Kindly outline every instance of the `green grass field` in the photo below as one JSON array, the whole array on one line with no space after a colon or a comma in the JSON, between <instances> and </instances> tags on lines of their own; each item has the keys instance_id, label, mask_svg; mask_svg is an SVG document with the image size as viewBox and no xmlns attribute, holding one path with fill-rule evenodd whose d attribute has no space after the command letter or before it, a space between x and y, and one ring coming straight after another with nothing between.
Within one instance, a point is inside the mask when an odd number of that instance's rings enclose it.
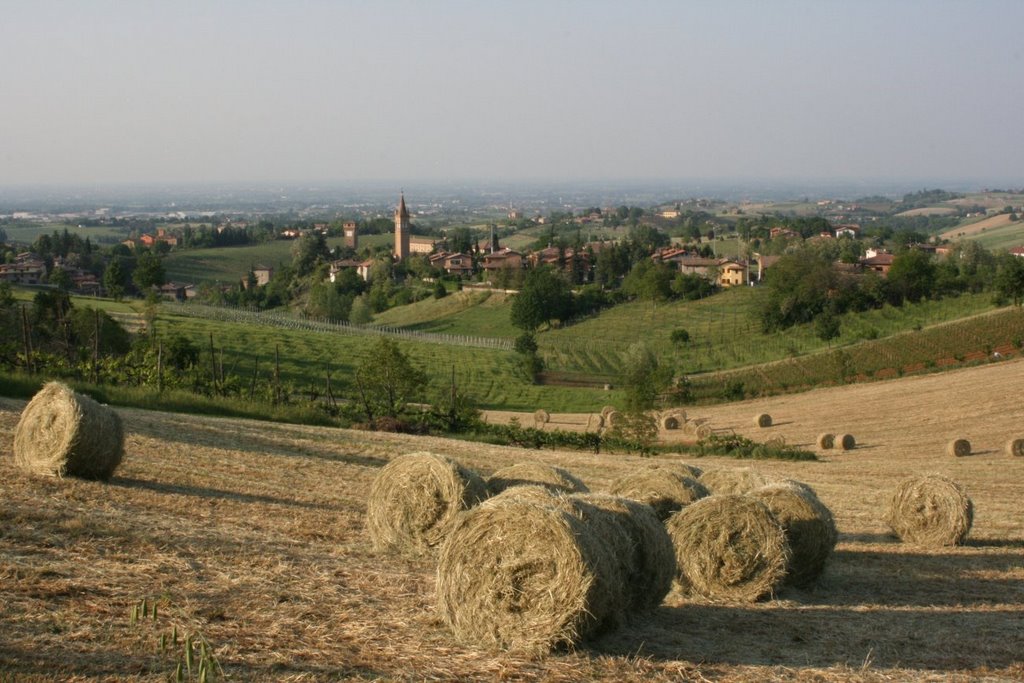
<instances>
[{"instance_id":1,"label":"green grass field","mask_svg":"<svg viewBox=\"0 0 1024 683\"><path fill-rule=\"evenodd\" d=\"M264 244L174 251L163 260L168 280L193 283L208 282L234 282L240 280L254 264L274 267L283 263L290 263L292 259L292 249L295 244L293 240L275 240ZM367 246L371 247L392 242L393 234L360 236L359 242L360 248ZM326 242L332 247L343 245L344 237L330 237Z\"/></svg>"},{"instance_id":2,"label":"green grass field","mask_svg":"<svg viewBox=\"0 0 1024 683\"><path fill-rule=\"evenodd\" d=\"M372 337L288 329L208 320L162 313L157 320L158 334L173 332L184 334L202 349L208 362L211 333L215 348L224 350L225 371L247 383L252 376L257 356L260 381L268 381L273 370L275 349L279 350L282 381L292 383L300 392L313 387L322 393L325 389L327 363L331 365L333 391L337 394L354 390L348 381L358 363L370 353L374 342ZM457 381L482 407L532 411L542 407L550 411L584 412L598 409L616 395L613 391L533 386L518 369L518 358L511 352L400 341L400 345L427 374L433 387L447 387L454 367Z\"/></svg>"},{"instance_id":3,"label":"green grass field","mask_svg":"<svg viewBox=\"0 0 1024 683\"><path fill-rule=\"evenodd\" d=\"M16 222L3 226L10 241L30 245L41 235L56 232L61 233L66 229L69 233L79 235L84 239L88 237L96 244L120 241L128 237L129 229L122 227L103 226L97 227L81 227L59 223L22 223Z\"/></svg>"},{"instance_id":4,"label":"green grass field","mask_svg":"<svg viewBox=\"0 0 1024 683\"><path fill-rule=\"evenodd\" d=\"M473 291L467 289L450 295L440 300L430 298L411 304L394 308L374 316L374 324L420 331L487 337L513 338L521 333L509 321L509 296L499 292Z\"/></svg>"},{"instance_id":5,"label":"green grass field","mask_svg":"<svg viewBox=\"0 0 1024 683\"><path fill-rule=\"evenodd\" d=\"M1024 221L1019 221L1009 225L988 230L967 238L976 241L986 248L992 251L1002 250L1024 245Z\"/></svg>"}]
</instances>

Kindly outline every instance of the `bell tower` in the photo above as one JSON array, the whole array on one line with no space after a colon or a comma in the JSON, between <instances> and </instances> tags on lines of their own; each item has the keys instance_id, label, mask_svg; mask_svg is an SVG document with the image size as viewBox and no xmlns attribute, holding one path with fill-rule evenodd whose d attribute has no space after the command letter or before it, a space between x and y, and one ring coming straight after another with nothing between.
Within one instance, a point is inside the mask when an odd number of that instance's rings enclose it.
<instances>
[{"instance_id":1,"label":"bell tower","mask_svg":"<svg viewBox=\"0 0 1024 683\"><path fill-rule=\"evenodd\" d=\"M409 214L404 199L404 191L400 196L400 203L394 214L395 234L395 239L394 256L399 261L405 260L410 254L410 225Z\"/></svg>"}]
</instances>

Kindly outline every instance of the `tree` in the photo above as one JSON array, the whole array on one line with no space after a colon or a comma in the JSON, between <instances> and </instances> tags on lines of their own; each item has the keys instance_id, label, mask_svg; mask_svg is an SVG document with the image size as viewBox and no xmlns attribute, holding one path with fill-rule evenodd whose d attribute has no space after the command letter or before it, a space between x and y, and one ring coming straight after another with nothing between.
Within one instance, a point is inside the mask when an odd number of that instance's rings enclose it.
<instances>
[{"instance_id":1,"label":"tree","mask_svg":"<svg viewBox=\"0 0 1024 683\"><path fill-rule=\"evenodd\" d=\"M159 286L165 283L166 279L165 271L161 259L151 252L143 252L138 258L135 270L132 275L132 279L138 289L143 292L155 286Z\"/></svg>"},{"instance_id":2,"label":"tree","mask_svg":"<svg viewBox=\"0 0 1024 683\"><path fill-rule=\"evenodd\" d=\"M827 310L819 315L815 321L815 332L819 339L830 343L832 339L837 338L840 334L841 326L840 319L831 310Z\"/></svg>"},{"instance_id":3,"label":"tree","mask_svg":"<svg viewBox=\"0 0 1024 683\"><path fill-rule=\"evenodd\" d=\"M355 379L359 401L370 423L380 416L397 418L405 408L408 401L415 397L427 381L426 373L413 366L409 358L399 347L397 343L385 337L380 337L373 346L369 355L356 366Z\"/></svg>"},{"instance_id":4,"label":"tree","mask_svg":"<svg viewBox=\"0 0 1024 683\"><path fill-rule=\"evenodd\" d=\"M127 281L127 273L121 257L114 256L103 273L103 285L109 295L116 300L120 300L124 294Z\"/></svg>"},{"instance_id":5,"label":"tree","mask_svg":"<svg viewBox=\"0 0 1024 683\"><path fill-rule=\"evenodd\" d=\"M994 283L997 293L1001 296L1012 301L1014 305L1020 306L1024 300L1024 258L1009 254L1005 254L1000 260Z\"/></svg>"},{"instance_id":6,"label":"tree","mask_svg":"<svg viewBox=\"0 0 1024 683\"><path fill-rule=\"evenodd\" d=\"M312 272L319 261L330 259L330 252L323 234L318 231L314 231L301 236L293 248L293 259L292 264L297 276L302 277Z\"/></svg>"},{"instance_id":7,"label":"tree","mask_svg":"<svg viewBox=\"0 0 1024 683\"><path fill-rule=\"evenodd\" d=\"M565 320L571 317L573 306L572 295L567 282L557 273L549 267L544 266L532 270L526 275L521 291L512 300L510 318L513 325L527 332L533 332L546 323L556 320Z\"/></svg>"},{"instance_id":8,"label":"tree","mask_svg":"<svg viewBox=\"0 0 1024 683\"><path fill-rule=\"evenodd\" d=\"M624 357L622 379L626 394L626 410L632 412L648 410L653 407L660 392L666 385L665 377L657 357L644 342L636 342L629 347Z\"/></svg>"},{"instance_id":9,"label":"tree","mask_svg":"<svg viewBox=\"0 0 1024 683\"><path fill-rule=\"evenodd\" d=\"M929 255L919 250L910 249L894 257L887 276L890 290L900 303L904 301L916 302L931 296L935 281L935 265Z\"/></svg>"},{"instance_id":10,"label":"tree","mask_svg":"<svg viewBox=\"0 0 1024 683\"><path fill-rule=\"evenodd\" d=\"M351 324L362 325L372 322L372 315L369 304L367 300L367 295L363 294L355 298L351 306L348 319Z\"/></svg>"},{"instance_id":11,"label":"tree","mask_svg":"<svg viewBox=\"0 0 1024 683\"><path fill-rule=\"evenodd\" d=\"M69 291L72 287L72 281L70 276L67 271L60 267L54 267L50 273L48 279L50 283L56 286L63 291Z\"/></svg>"},{"instance_id":12,"label":"tree","mask_svg":"<svg viewBox=\"0 0 1024 683\"><path fill-rule=\"evenodd\" d=\"M306 307L306 313L313 317L325 318L336 321L345 321L349 319L354 298L352 294L343 292L335 283L325 280L312 285Z\"/></svg>"}]
</instances>

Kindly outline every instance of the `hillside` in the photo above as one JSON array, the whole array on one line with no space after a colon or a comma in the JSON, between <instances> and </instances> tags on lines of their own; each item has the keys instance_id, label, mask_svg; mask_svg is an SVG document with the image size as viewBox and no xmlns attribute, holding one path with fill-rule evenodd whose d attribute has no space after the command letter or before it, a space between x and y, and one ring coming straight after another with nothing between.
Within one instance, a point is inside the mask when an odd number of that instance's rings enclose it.
<instances>
[{"instance_id":1,"label":"hillside","mask_svg":"<svg viewBox=\"0 0 1024 683\"><path fill-rule=\"evenodd\" d=\"M174 626L203 634L231 681L388 679L616 681L737 680L947 680L954 678L1020 679L1024 674L1019 616L1024 608L1024 459L1005 456L1000 449L1007 437L1021 436L1022 408L1012 397L1024 379L1024 360L963 371L715 407L698 412L716 425L751 434L750 415L766 410L790 443L807 443L823 429L850 430L862 444L853 452L828 454L818 462L759 462L764 472L807 481L834 512L842 536L822 582L812 590L785 590L777 599L755 604L707 603L672 594L659 609L576 651L535 659L489 652L455 643L434 612L433 559L394 556L373 551L363 530L366 492L380 466L400 453L426 449L449 454L486 474L509 462L536 459L568 467L596 490L648 461L633 457L519 450L437 439L122 410L128 432L126 460L110 484L32 477L13 470L9 457L0 458L0 615L6 630L0 642L0 676L19 681L167 680L175 659L159 653L158 638ZM881 519L890 490L901 477L936 470L966 484L976 507L974 531L964 547L927 551L893 542ZM0 399L0 433L7 453L23 402ZM944 455L944 442L957 434L972 439L977 456L957 459ZM130 622L130 607L145 596L160 606L158 621ZM698 463L705 468L735 465L734 461L708 457Z\"/></svg>"}]
</instances>

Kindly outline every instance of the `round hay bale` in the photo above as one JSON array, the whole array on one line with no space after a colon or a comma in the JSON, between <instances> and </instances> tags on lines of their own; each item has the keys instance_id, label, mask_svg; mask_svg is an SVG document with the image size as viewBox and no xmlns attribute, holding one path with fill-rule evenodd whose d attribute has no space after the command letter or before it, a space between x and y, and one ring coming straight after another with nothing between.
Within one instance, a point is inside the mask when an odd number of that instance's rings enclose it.
<instances>
[{"instance_id":1,"label":"round hay bale","mask_svg":"<svg viewBox=\"0 0 1024 683\"><path fill-rule=\"evenodd\" d=\"M712 428L709 423L705 423L698 426L694 432L696 436L700 439L705 439L711 436L713 432Z\"/></svg>"},{"instance_id":2,"label":"round hay bale","mask_svg":"<svg viewBox=\"0 0 1024 683\"><path fill-rule=\"evenodd\" d=\"M677 416L670 414L661 418L661 429L666 430L678 430L682 424Z\"/></svg>"},{"instance_id":3,"label":"round hay bale","mask_svg":"<svg viewBox=\"0 0 1024 683\"><path fill-rule=\"evenodd\" d=\"M1024 439L1013 439L1007 442L1005 449L1008 455L1015 457L1020 457L1024 456Z\"/></svg>"},{"instance_id":4,"label":"round hay bale","mask_svg":"<svg viewBox=\"0 0 1024 683\"><path fill-rule=\"evenodd\" d=\"M567 499L581 502L615 514L628 535L630 546L622 553L623 571L626 579L628 606L636 611L650 609L659 606L670 589L676 574L676 563L673 545L664 526L650 506L634 500L605 494L574 494Z\"/></svg>"},{"instance_id":5,"label":"round hay bale","mask_svg":"<svg viewBox=\"0 0 1024 683\"><path fill-rule=\"evenodd\" d=\"M948 546L961 544L970 530L973 520L973 505L962 486L950 479L935 473L908 479L899 484L892 497L886 521L901 540L923 546Z\"/></svg>"},{"instance_id":6,"label":"round hay bale","mask_svg":"<svg viewBox=\"0 0 1024 683\"><path fill-rule=\"evenodd\" d=\"M786 441L784 436L780 434L776 434L767 439L764 443L765 446L776 449L781 449L786 447Z\"/></svg>"},{"instance_id":7,"label":"round hay bale","mask_svg":"<svg viewBox=\"0 0 1024 683\"><path fill-rule=\"evenodd\" d=\"M823 433L817 436L816 442L819 449L826 450L832 449L835 444L835 435L831 433Z\"/></svg>"},{"instance_id":8,"label":"round hay bale","mask_svg":"<svg viewBox=\"0 0 1024 683\"><path fill-rule=\"evenodd\" d=\"M928 474L904 480L896 487L886 520L902 541L922 546L955 546L964 542L974 520L974 506L963 487L951 479L938 474Z\"/></svg>"},{"instance_id":9,"label":"round hay bale","mask_svg":"<svg viewBox=\"0 0 1024 683\"><path fill-rule=\"evenodd\" d=\"M367 528L375 548L416 553L437 545L449 534L459 514L487 497L487 487L482 478L473 471L444 456L423 452L397 457L383 467L371 485L367 506Z\"/></svg>"},{"instance_id":10,"label":"round hay bale","mask_svg":"<svg viewBox=\"0 0 1024 683\"><path fill-rule=\"evenodd\" d=\"M496 495L510 487L536 485L543 486L557 492L570 493L585 493L590 491L586 485L579 479L564 469L539 462L525 462L502 468L493 473L487 480L487 487L491 495Z\"/></svg>"},{"instance_id":11,"label":"round hay bale","mask_svg":"<svg viewBox=\"0 0 1024 683\"><path fill-rule=\"evenodd\" d=\"M782 526L790 548L790 558L787 570L786 582L798 586L806 586L819 577L837 542L837 531L831 511L807 488L789 482L769 485L752 491L749 495L765 504Z\"/></svg>"},{"instance_id":12,"label":"round hay bale","mask_svg":"<svg viewBox=\"0 0 1024 683\"><path fill-rule=\"evenodd\" d=\"M587 427L586 426L587 431L600 431L604 426L604 417L600 414L592 414L588 416Z\"/></svg>"},{"instance_id":13,"label":"round hay bale","mask_svg":"<svg viewBox=\"0 0 1024 683\"><path fill-rule=\"evenodd\" d=\"M959 438L950 442L947 446L947 452L950 456L961 457L965 457L971 455L971 445L968 439Z\"/></svg>"},{"instance_id":14,"label":"round hay bale","mask_svg":"<svg viewBox=\"0 0 1024 683\"><path fill-rule=\"evenodd\" d=\"M800 481L792 479L782 479L778 480L774 480L765 485L766 486L784 485L795 488L806 494L817 498L817 492L809 485Z\"/></svg>"},{"instance_id":15,"label":"round hay bale","mask_svg":"<svg viewBox=\"0 0 1024 683\"><path fill-rule=\"evenodd\" d=\"M437 597L439 614L460 641L507 649L545 652L558 645L571 645L620 622L622 615L614 610L624 602L624 589L619 568L611 550L581 516L558 505L547 505L511 498L501 504L490 502L467 512L442 547L437 570Z\"/></svg>"},{"instance_id":16,"label":"round hay bale","mask_svg":"<svg viewBox=\"0 0 1024 683\"><path fill-rule=\"evenodd\" d=\"M617 422L621 420L621 413L616 410L611 410L605 417L605 423L608 428L613 428Z\"/></svg>"},{"instance_id":17,"label":"round hay bale","mask_svg":"<svg viewBox=\"0 0 1024 683\"><path fill-rule=\"evenodd\" d=\"M762 413L755 416L754 421L755 426L762 428L766 428L772 426L772 419L770 415L766 413Z\"/></svg>"},{"instance_id":18,"label":"round hay bale","mask_svg":"<svg viewBox=\"0 0 1024 683\"><path fill-rule=\"evenodd\" d=\"M851 434L846 433L838 437L836 442L842 450L853 450L856 446L856 438Z\"/></svg>"},{"instance_id":19,"label":"round hay bale","mask_svg":"<svg viewBox=\"0 0 1024 683\"><path fill-rule=\"evenodd\" d=\"M610 487L611 494L647 504L652 507L660 520L665 521L673 514L700 498L706 497L709 493L705 486L694 479L667 468L649 468L634 471L616 480Z\"/></svg>"},{"instance_id":20,"label":"round hay bale","mask_svg":"<svg viewBox=\"0 0 1024 683\"><path fill-rule=\"evenodd\" d=\"M540 425L544 425L550 421L550 414L546 410L542 409L538 409L534 414L534 420L536 424Z\"/></svg>"},{"instance_id":21,"label":"round hay bale","mask_svg":"<svg viewBox=\"0 0 1024 683\"><path fill-rule=\"evenodd\" d=\"M659 460L652 462L651 467L657 469L666 469L674 472L682 476L697 479L702 475L703 470L697 466L678 460Z\"/></svg>"},{"instance_id":22,"label":"round hay bale","mask_svg":"<svg viewBox=\"0 0 1024 683\"><path fill-rule=\"evenodd\" d=\"M679 573L677 577L683 590L708 598L735 601L753 601L773 594L785 578L789 559L789 551L784 530L766 506L756 499L738 495L713 495L693 503L669 519L666 526L674 545Z\"/></svg>"},{"instance_id":23,"label":"round hay bale","mask_svg":"<svg viewBox=\"0 0 1024 683\"><path fill-rule=\"evenodd\" d=\"M743 494L768 484L769 480L763 475L751 468L725 468L706 471L699 477L699 482L707 488L712 495L733 494Z\"/></svg>"},{"instance_id":24,"label":"round hay bale","mask_svg":"<svg viewBox=\"0 0 1024 683\"><path fill-rule=\"evenodd\" d=\"M14 464L20 468L41 475L61 477L68 475L87 479L108 480L112 475L124 457L124 436L121 418L110 407L98 403L89 397L75 392L63 383L49 382L31 399L22 412L14 434Z\"/></svg>"},{"instance_id":25,"label":"round hay bale","mask_svg":"<svg viewBox=\"0 0 1024 683\"><path fill-rule=\"evenodd\" d=\"M613 406L607 405L602 408L600 412L601 416L607 420L609 414L618 410Z\"/></svg>"}]
</instances>

